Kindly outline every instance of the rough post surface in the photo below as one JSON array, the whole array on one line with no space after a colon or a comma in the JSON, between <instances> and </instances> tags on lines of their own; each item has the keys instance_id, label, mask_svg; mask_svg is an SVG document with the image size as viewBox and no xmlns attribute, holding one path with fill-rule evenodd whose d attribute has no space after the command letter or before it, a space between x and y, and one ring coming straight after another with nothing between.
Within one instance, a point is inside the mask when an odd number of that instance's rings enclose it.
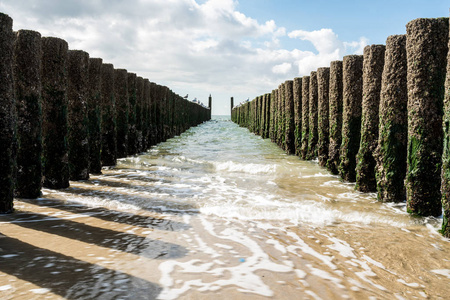
<instances>
[{"instance_id":1,"label":"rough post surface","mask_svg":"<svg viewBox=\"0 0 450 300\"><path fill-rule=\"evenodd\" d=\"M323 167L326 166L328 160L329 134L329 88L330 68L319 68L317 71L318 93L318 144L317 148L318 154L318 159L319 165Z\"/></svg>"},{"instance_id":2,"label":"rough post surface","mask_svg":"<svg viewBox=\"0 0 450 300\"><path fill-rule=\"evenodd\" d=\"M280 84L278 90L278 110L279 108L278 115L278 146L284 150L285 150L285 93L284 84Z\"/></svg>"},{"instance_id":3,"label":"rough post surface","mask_svg":"<svg viewBox=\"0 0 450 300\"><path fill-rule=\"evenodd\" d=\"M0 213L11 213L13 210L14 184L15 178L16 146L17 142L16 133L16 126L17 120L16 105L14 95L12 61L13 63L13 52L14 34L12 29L13 21L7 14L0 13L0 51L2 58L0 61L0 149L0 206Z\"/></svg>"},{"instance_id":4,"label":"rough post surface","mask_svg":"<svg viewBox=\"0 0 450 300\"><path fill-rule=\"evenodd\" d=\"M116 101L117 135L117 157L120 158L126 157L128 153L128 125L129 107L128 84L128 76L127 70L123 69L115 69L114 72L115 76L114 81L115 97Z\"/></svg>"},{"instance_id":5,"label":"rough post surface","mask_svg":"<svg viewBox=\"0 0 450 300\"><path fill-rule=\"evenodd\" d=\"M274 90L273 89L271 93L270 112L270 118L269 133L269 137L271 140L273 142L275 138L275 125L276 105L276 91Z\"/></svg>"},{"instance_id":6,"label":"rough post surface","mask_svg":"<svg viewBox=\"0 0 450 300\"><path fill-rule=\"evenodd\" d=\"M272 94L268 93L264 96L266 97L265 104L266 102L266 106L265 127L265 138L269 138L270 123L271 117L271 95Z\"/></svg>"},{"instance_id":7,"label":"rough post surface","mask_svg":"<svg viewBox=\"0 0 450 300\"><path fill-rule=\"evenodd\" d=\"M67 95L68 101L68 123L69 127L68 134L69 158L69 172L71 180L85 180L89 179L89 153L88 128L89 124L88 117L87 104L89 95L88 92L89 68L89 54L80 50L70 50L68 53L68 65L67 63L68 77Z\"/></svg>"},{"instance_id":8,"label":"rough post surface","mask_svg":"<svg viewBox=\"0 0 450 300\"><path fill-rule=\"evenodd\" d=\"M443 220L441 232L445 237L450 238L450 226L449 222L450 218L450 38L448 45L449 51L447 57L447 69L445 85L444 106L443 128L444 132L444 144L442 164L441 185L442 200L443 212Z\"/></svg>"},{"instance_id":9,"label":"rough post surface","mask_svg":"<svg viewBox=\"0 0 450 300\"><path fill-rule=\"evenodd\" d=\"M362 110L361 106L362 102L362 79L363 57L362 55L350 55L344 57L343 62L343 118L342 139L342 143L340 151L341 160L339 168L339 173L344 181L355 182L356 178L356 156L358 152L360 143L361 119Z\"/></svg>"},{"instance_id":10,"label":"rough post surface","mask_svg":"<svg viewBox=\"0 0 450 300\"><path fill-rule=\"evenodd\" d=\"M42 64L41 36L38 32L27 30L18 30L14 47L14 61L13 65L14 81L14 86L16 98L17 112L17 138L18 142L17 157L17 168L15 196L22 198L37 198L41 195L42 179L42 121L41 76Z\"/></svg>"},{"instance_id":11,"label":"rough post surface","mask_svg":"<svg viewBox=\"0 0 450 300\"><path fill-rule=\"evenodd\" d=\"M133 155L138 153L137 146L138 145L137 140L136 112L137 90L137 75L134 73L128 73L127 75L128 85L127 83L128 89L129 104L128 125L129 129L128 140L128 155Z\"/></svg>"},{"instance_id":12,"label":"rough post surface","mask_svg":"<svg viewBox=\"0 0 450 300\"><path fill-rule=\"evenodd\" d=\"M90 159L89 168L89 172L93 174L101 174L101 170L102 166L101 161L101 76L102 58L89 58L89 70L88 93L88 107L89 129L89 155Z\"/></svg>"},{"instance_id":13,"label":"rough post surface","mask_svg":"<svg viewBox=\"0 0 450 300\"><path fill-rule=\"evenodd\" d=\"M407 69L406 46L406 35L395 35L387 38L386 45L384 68L382 79L379 112L379 130L378 145L375 152L376 164L377 197L379 201L386 202L403 202L406 198L404 182L406 174L407 125L407 104L408 100L407 89Z\"/></svg>"},{"instance_id":14,"label":"rough post surface","mask_svg":"<svg viewBox=\"0 0 450 300\"><path fill-rule=\"evenodd\" d=\"M284 83L285 91L285 140L286 150L288 154L295 154L295 130L294 115L295 117L294 110L294 103L293 84L293 80L289 80Z\"/></svg>"},{"instance_id":15,"label":"rough post surface","mask_svg":"<svg viewBox=\"0 0 450 300\"><path fill-rule=\"evenodd\" d=\"M42 60L42 97L43 119L42 127L43 141L43 159L44 177L43 186L48 188L57 189L65 188L69 186L69 178L68 147L67 143L68 135L68 126L67 111L68 107L67 94L67 67L68 45L66 41L58 38L48 37L43 37L42 42L43 57Z\"/></svg>"},{"instance_id":16,"label":"rough post surface","mask_svg":"<svg viewBox=\"0 0 450 300\"><path fill-rule=\"evenodd\" d=\"M361 138L359 151L357 157L357 166L356 189L362 192L376 192L376 186L375 172L376 164L374 155L378 142L379 107L382 76L384 65L385 45L372 45L364 47L363 62L363 90L362 109L361 132Z\"/></svg>"},{"instance_id":17,"label":"rough post surface","mask_svg":"<svg viewBox=\"0 0 450 300\"><path fill-rule=\"evenodd\" d=\"M307 160L314 160L317 156L318 128L318 91L317 72L313 71L310 75L309 96L309 132L308 149Z\"/></svg>"},{"instance_id":18,"label":"rough post surface","mask_svg":"<svg viewBox=\"0 0 450 300\"><path fill-rule=\"evenodd\" d=\"M302 77L302 140L301 155L302 159L306 159L307 158L308 150L309 128L309 102L310 80L310 76L306 76Z\"/></svg>"},{"instance_id":19,"label":"rough post surface","mask_svg":"<svg viewBox=\"0 0 450 300\"><path fill-rule=\"evenodd\" d=\"M138 76L136 80L136 130L137 148L138 152L142 152L145 150L143 146L143 136L142 132L143 124L143 114L142 114L144 95L144 78Z\"/></svg>"},{"instance_id":20,"label":"rough post surface","mask_svg":"<svg viewBox=\"0 0 450 300\"><path fill-rule=\"evenodd\" d=\"M295 128L294 135L294 139L295 155L301 156L301 152L302 124L302 79L298 77L294 79L293 84L294 106L294 124Z\"/></svg>"},{"instance_id":21,"label":"rough post surface","mask_svg":"<svg viewBox=\"0 0 450 300\"><path fill-rule=\"evenodd\" d=\"M102 148L101 157L103 166L112 166L116 165L117 157L117 142L116 119L116 113L114 89L114 68L112 64L103 64L101 71L101 99L102 121Z\"/></svg>"},{"instance_id":22,"label":"rough post surface","mask_svg":"<svg viewBox=\"0 0 450 300\"><path fill-rule=\"evenodd\" d=\"M157 139L157 135L158 131L156 121L157 123L158 119L153 119L152 114L150 114L150 97L156 97L153 99L157 99L155 94L153 94L157 92L157 84L151 84L148 79L144 79L143 101L142 104L142 130L143 138L144 152L146 150L151 146L159 142Z\"/></svg>"},{"instance_id":23,"label":"rough post surface","mask_svg":"<svg viewBox=\"0 0 450 300\"><path fill-rule=\"evenodd\" d=\"M340 163L340 148L342 141L342 125L343 103L343 81L342 76L343 66L342 61L332 61L330 64L330 72L329 95L329 148L327 166L328 170L336 176L339 172L338 168Z\"/></svg>"},{"instance_id":24,"label":"rough post surface","mask_svg":"<svg viewBox=\"0 0 450 300\"><path fill-rule=\"evenodd\" d=\"M407 210L410 214L425 216L438 216L442 214L440 185L443 142L443 131L442 126L444 87L446 68L446 60L448 49L448 18L440 19L417 19L410 22L406 25L407 35L406 45L408 68L407 78L408 92L408 150L406 184L407 194Z\"/></svg>"}]
</instances>

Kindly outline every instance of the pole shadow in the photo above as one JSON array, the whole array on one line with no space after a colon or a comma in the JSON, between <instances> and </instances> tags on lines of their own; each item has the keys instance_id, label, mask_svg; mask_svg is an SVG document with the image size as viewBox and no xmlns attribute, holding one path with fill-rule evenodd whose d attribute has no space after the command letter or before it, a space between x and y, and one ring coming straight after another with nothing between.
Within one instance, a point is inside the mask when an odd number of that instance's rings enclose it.
<instances>
[{"instance_id":1,"label":"pole shadow","mask_svg":"<svg viewBox=\"0 0 450 300\"><path fill-rule=\"evenodd\" d=\"M113 269L109 269L98 265L79 260L69 256L49 250L40 248L13 238L0 234L0 271L49 290L53 293L68 299L156 299L162 289L159 285L145 280Z\"/></svg>"},{"instance_id":2,"label":"pole shadow","mask_svg":"<svg viewBox=\"0 0 450 300\"><path fill-rule=\"evenodd\" d=\"M26 212L18 212L10 222L21 227L44 232L82 242L112 249L152 259L174 259L183 257L189 252L186 248L179 245L132 234L116 231L115 230L96 227L70 220L37 213L24 211Z\"/></svg>"}]
</instances>

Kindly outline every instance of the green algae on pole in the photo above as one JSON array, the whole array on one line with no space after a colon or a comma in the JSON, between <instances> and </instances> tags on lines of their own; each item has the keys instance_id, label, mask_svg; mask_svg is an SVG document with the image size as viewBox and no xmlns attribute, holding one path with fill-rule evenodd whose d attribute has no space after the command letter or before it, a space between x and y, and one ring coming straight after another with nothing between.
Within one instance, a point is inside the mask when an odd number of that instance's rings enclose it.
<instances>
[{"instance_id":1,"label":"green algae on pole","mask_svg":"<svg viewBox=\"0 0 450 300\"><path fill-rule=\"evenodd\" d=\"M43 121L42 126L43 148L43 186L52 189L59 189L69 187L69 181L68 144L67 145L68 133L68 123L67 112L68 108L67 91L67 69L68 45L66 41L58 38L48 37L43 37L42 42L42 99Z\"/></svg>"},{"instance_id":2,"label":"green algae on pole","mask_svg":"<svg viewBox=\"0 0 450 300\"><path fill-rule=\"evenodd\" d=\"M295 118L294 109L293 81L289 80L284 83L285 97L285 148L288 154L295 154L295 129L294 116Z\"/></svg>"},{"instance_id":3,"label":"green algae on pole","mask_svg":"<svg viewBox=\"0 0 450 300\"><path fill-rule=\"evenodd\" d=\"M326 166L328 160L329 134L329 88L330 68L326 67L327 68L319 68L317 71L318 93L318 144L317 148L318 156L318 161L320 166Z\"/></svg>"},{"instance_id":4,"label":"green algae on pole","mask_svg":"<svg viewBox=\"0 0 450 300\"><path fill-rule=\"evenodd\" d=\"M309 128L309 102L310 80L310 76L306 76L302 77L302 138L301 155L302 159L306 159L307 158L308 150Z\"/></svg>"},{"instance_id":5,"label":"green algae on pole","mask_svg":"<svg viewBox=\"0 0 450 300\"><path fill-rule=\"evenodd\" d=\"M443 127L444 133L444 137L442 161L441 186L442 199L443 213L443 220L441 232L445 237L450 238L450 223L449 225L450 217L450 38L449 40L448 47L449 49L447 57L447 69L445 85L444 106Z\"/></svg>"},{"instance_id":6,"label":"green algae on pole","mask_svg":"<svg viewBox=\"0 0 450 300\"><path fill-rule=\"evenodd\" d=\"M127 150L128 155L133 155L138 153L137 132L136 118L137 94L137 75L134 73L128 73L127 78L128 84L127 82L129 101L129 105L128 124L129 128L128 143L128 152Z\"/></svg>"},{"instance_id":7,"label":"green algae on pole","mask_svg":"<svg viewBox=\"0 0 450 300\"><path fill-rule=\"evenodd\" d=\"M445 76L446 72L446 60L448 49L449 24L447 17L438 19L417 19L409 22L406 26L407 33L406 46L408 69L407 77L408 93L408 147L406 184L407 194L407 210L410 214L425 216L438 216L442 214L440 185L443 142L443 130L442 125Z\"/></svg>"},{"instance_id":8,"label":"green algae on pole","mask_svg":"<svg viewBox=\"0 0 450 300\"><path fill-rule=\"evenodd\" d=\"M339 171L340 175L344 181L355 182L356 178L356 156L358 152L360 143L361 116L362 112L361 106L362 102L362 79L363 57L362 55L349 55L343 57L343 115L342 138L342 143L340 151L341 161L340 159Z\"/></svg>"},{"instance_id":9,"label":"green algae on pole","mask_svg":"<svg viewBox=\"0 0 450 300\"><path fill-rule=\"evenodd\" d=\"M371 45L364 48L363 61L363 90L362 109L361 132L360 148L357 157L357 166L356 189L362 192L375 192L377 187L375 176L376 161L374 155L375 150L378 144L378 132L380 95L382 76L384 65L385 45Z\"/></svg>"},{"instance_id":10,"label":"green algae on pole","mask_svg":"<svg viewBox=\"0 0 450 300\"><path fill-rule=\"evenodd\" d=\"M18 30L14 47L13 74L14 72L14 86L16 98L17 116L17 139L18 143L17 156L17 168L15 194L16 197L25 198L37 198L41 195L42 179L42 126L41 71L42 50L41 45L41 37L40 33L29 30Z\"/></svg>"},{"instance_id":11,"label":"green algae on pole","mask_svg":"<svg viewBox=\"0 0 450 300\"><path fill-rule=\"evenodd\" d=\"M271 113L271 93L268 93L264 96L266 97L265 104L266 102L266 106L265 127L265 138L269 138L270 127Z\"/></svg>"},{"instance_id":12,"label":"green algae on pole","mask_svg":"<svg viewBox=\"0 0 450 300\"><path fill-rule=\"evenodd\" d=\"M14 188L16 156L16 146L17 142L16 131L17 118L16 105L14 94L13 71L12 67L13 57L13 46L15 37L12 29L13 21L7 14L0 13L0 51L2 58L0 61L0 151L0 213L11 213L13 209Z\"/></svg>"},{"instance_id":13,"label":"green algae on pole","mask_svg":"<svg viewBox=\"0 0 450 300\"><path fill-rule=\"evenodd\" d=\"M101 161L101 76L102 58L89 58L89 70L88 93L88 108L89 130L89 172L92 174L101 174L101 170L102 166Z\"/></svg>"},{"instance_id":14,"label":"green algae on pole","mask_svg":"<svg viewBox=\"0 0 450 300\"><path fill-rule=\"evenodd\" d=\"M89 125L87 105L89 95L88 91L89 71L89 53L79 50L69 50L67 67L68 75L67 93L68 103L68 122L69 128L68 132L69 162L69 175L70 180L85 180L89 179L89 152L88 129Z\"/></svg>"},{"instance_id":15,"label":"green algae on pole","mask_svg":"<svg viewBox=\"0 0 450 300\"><path fill-rule=\"evenodd\" d=\"M301 147L302 115L302 78L296 77L293 81L294 108L294 122L295 128L294 135L294 139L295 155L301 156Z\"/></svg>"},{"instance_id":16,"label":"green algae on pole","mask_svg":"<svg viewBox=\"0 0 450 300\"><path fill-rule=\"evenodd\" d=\"M309 94L309 129L308 146L308 150L306 159L311 160L315 159L317 156L318 129L318 93L317 72L313 70L310 75Z\"/></svg>"},{"instance_id":17,"label":"green algae on pole","mask_svg":"<svg viewBox=\"0 0 450 300\"><path fill-rule=\"evenodd\" d=\"M101 158L103 166L112 166L116 165L117 159L117 146L116 111L114 88L114 68L112 64L107 64L103 63L101 70L101 100L102 122L102 143Z\"/></svg>"},{"instance_id":18,"label":"green algae on pole","mask_svg":"<svg viewBox=\"0 0 450 300\"><path fill-rule=\"evenodd\" d=\"M379 201L384 202L402 202L406 198L404 181L406 174L407 125L407 104L408 100L407 89L407 69L406 46L406 35L394 35L388 37L386 41L386 46L384 68L382 78L379 112L379 128L378 145L375 152L376 164L376 169L377 195Z\"/></svg>"},{"instance_id":19,"label":"green algae on pole","mask_svg":"<svg viewBox=\"0 0 450 300\"><path fill-rule=\"evenodd\" d=\"M127 70L123 69L114 69L114 85L116 104L117 131L117 157L120 158L126 157L128 153L128 128L129 110L128 83L128 74Z\"/></svg>"},{"instance_id":20,"label":"green algae on pole","mask_svg":"<svg viewBox=\"0 0 450 300\"><path fill-rule=\"evenodd\" d=\"M342 124L343 102L343 92L342 69L343 68L342 61L332 61L330 65L329 100L329 147L327 167L330 172L335 175L339 174L338 168L340 163L340 150L342 139Z\"/></svg>"},{"instance_id":21,"label":"green algae on pole","mask_svg":"<svg viewBox=\"0 0 450 300\"><path fill-rule=\"evenodd\" d=\"M277 112L276 101L276 91L274 88L271 93L270 111L269 138L270 138L272 142L274 142L275 136L276 124L275 117Z\"/></svg>"}]
</instances>

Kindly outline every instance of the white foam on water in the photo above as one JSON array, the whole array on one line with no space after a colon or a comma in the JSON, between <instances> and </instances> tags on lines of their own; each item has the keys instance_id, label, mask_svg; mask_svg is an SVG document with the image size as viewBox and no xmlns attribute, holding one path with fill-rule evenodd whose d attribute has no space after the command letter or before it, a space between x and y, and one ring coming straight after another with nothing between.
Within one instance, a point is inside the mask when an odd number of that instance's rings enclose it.
<instances>
[{"instance_id":1,"label":"white foam on water","mask_svg":"<svg viewBox=\"0 0 450 300\"><path fill-rule=\"evenodd\" d=\"M277 170L277 166L273 164L258 164L250 163L246 164L229 161L224 162L214 162L214 164L216 171L223 172L248 173L246 174L274 174Z\"/></svg>"},{"instance_id":2,"label":"white foam on water","mask_svg":"<svg viewBox=\"0 0 450 300\"><path fill-rule=\"evenodd\" d=\"M200 216L199 218L203 227L210 235L216 239L223 240L217 247L217 251L211 251L212 247L203 243L199 243L199 250L213 258L223 255L219 252L224 251L228 254L230 250L222 247L223 244L230 245L235 244L244 249L246 254L242 255L244 252L237 253L238 259L225 265L223 262L217 263L212 259L207 262L194 259L186 262L172 261L164 261L158 266L161 273L161 278L159 282L163 288L162 293L157 297L160 299L175 299L187 291L194 287L201 291L217 291L228 286L234 286L241 292L257 294L263 296L269 297L273 296L273 291L262 280L255 272L259 270L265 270L275 272L290 272L294 270L292 264L286 263L281 264L272 262L268 254L261 248L259 244L244 233L237 229L233 228L228 228L216 231L215 225L204 217ZM183 281L181 286L174 288L175 282L172 272L176 269L179 273L189 274L191 277L197 275L198 279ZM210 274L212 277L205 280L202 279L204 274Z\"/></svg>"}]
</instances>

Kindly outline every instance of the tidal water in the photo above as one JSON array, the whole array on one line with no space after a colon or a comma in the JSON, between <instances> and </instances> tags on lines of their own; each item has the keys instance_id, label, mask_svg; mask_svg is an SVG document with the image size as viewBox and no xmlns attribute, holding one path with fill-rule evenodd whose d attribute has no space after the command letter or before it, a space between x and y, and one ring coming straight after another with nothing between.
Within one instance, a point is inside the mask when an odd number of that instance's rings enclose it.
<instances>
[{"instance_id":1,"label":"tidal water","mask_svg":"<svg viewBox=\"0 0 450 300\"><path fill-rule=\"evenodd\" d=\"M343 182L313 161L303 161L295 156L287 155L275 145L252 134L223 117L216 116L213 120L192 129L139 155L120 160L115 168L103 169L103 174L82 182L71 182L70 188L57 191L44 189L43 197L37 200L16 199L16 214L0 217L0 299L313 299L450 299L450 242L438 234L442 218L413 218L406 213L405 204L383 204L376 201L376 195L356 192L353 184Z\"/></svg>"}]
</instances>

